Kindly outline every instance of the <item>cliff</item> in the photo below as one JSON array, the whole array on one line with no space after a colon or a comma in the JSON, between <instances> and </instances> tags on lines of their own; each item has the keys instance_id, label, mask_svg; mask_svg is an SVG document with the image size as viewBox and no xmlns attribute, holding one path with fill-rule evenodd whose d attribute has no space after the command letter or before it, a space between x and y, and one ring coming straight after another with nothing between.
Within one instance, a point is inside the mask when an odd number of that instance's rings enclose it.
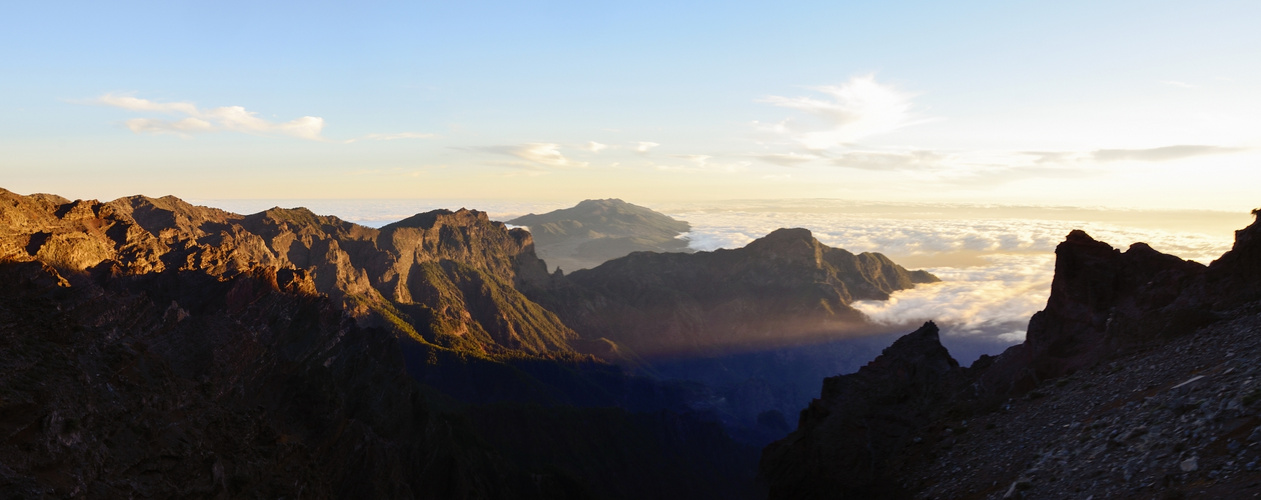
<instances>
[{"instance_id":1,"label":"cliff","mask_svg":"<svg viewBox=\"0 0 1261 500\"><path fill-rule=\"evenodd\" d=\"M923 329L894 344L916 345L926 361L900 367L878 359L871 369L825 381L822 396L803 411L797 431L764 449L761 471L775 498L823 497L839 490L857 499L870 492L916 498L1044 498L1161 496L1241 497L1256 494L1260 455L1252 444L1261 439L1261 410L1253 380L1258 374L1255 348L1261 341L1261 220L1236 233L1235 247L1208 266L1164 255L1139 242L1123 253L1076 230L1057 247L1055 275L1046 308L1031 317L1026 341L995 357L984 357L963 371L929 355L941 348L924 341ZM853 423L877 414L885 431L872 435ZM872 394L911 395L917 406ZM927 384L910 375L918 371L934 372ZM840 387L881 386L871 391L836 390Z\"/></svg>"}]
</instances>

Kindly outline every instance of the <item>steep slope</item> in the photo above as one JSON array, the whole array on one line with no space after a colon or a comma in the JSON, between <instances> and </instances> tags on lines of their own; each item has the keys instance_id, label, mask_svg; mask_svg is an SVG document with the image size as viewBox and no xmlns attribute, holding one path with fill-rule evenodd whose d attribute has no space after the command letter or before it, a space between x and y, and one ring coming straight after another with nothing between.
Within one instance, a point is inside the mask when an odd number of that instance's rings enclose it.
<instances>
[{"instance_id":1,"label":"steep slope","mask_svg":"<svg viewBox=\"0 0 1261 500\"><path fill-rule=\"evenodd\" d=\"M569 494L566 478L550 477L540 483L478 442L459 420L433 413L404 370L393 334L360 328L345 320L331 302L317 295L308 274L269 267L254 268L221 282L203 274L173 271L120 279L103 274L65 277L41 262L0 262L0 388L0 490L8 497L173 497L311 497L542 498Z\"/></svg>"},{"instance_id":2,"label":"steep slope","mask_svg":"<svg viewBox=\"0 0 1261 500\"><path fill-rule=\"evenodd\" d=\"M3 485L12 496L280 496L431 498L632 498L635 492L665 497L696 482L724 485L701 496L736 499L749 491L755 452L730 441L720 427L689 412L687 388L627 376L613 366L573 353L565 343L574 333L515 288L549 279L524 230L509 230L476 211L432 211L377 230L296 209L276 209L244 216L164 198L129 197L108 203L0 193L0 290L7 294L0 305L0 424ZM688 463L643 459L643 450L687 455ZM588 424L553 429L556 413ZM533 443L530 433L543 429L556 439ZM505 417L526 434L503 434ZM599 457L574 457L593 447L602 449ZM605 428L625 431L614 438L597 431ZM650 488L637 481L640 477L657 478ZM704 431L680 436L678 427Z\"/></svg>"},{"instance_id":3,"label":"steep slope","mask_svg":"<svg viewBox=\"0 0 1261 500\"><path fill-rule=\"evenodd\" d=\"M647 358L739 351L836 337L864 326L865 318L848 304L856 300L885 300L891 292L939 280L925 271L908 271L877 253L854 254L819 243L807 229L780 229L739 249L689 254L640 252L556 279L545 288L528 288L530 295L556 313L586 340L605 340Z\"/></svg>"},{"instance_id":4,"label":"steep slope","mask_svg":"<svg viewBox=\"0 0 1261 500\"><path fill-rule=\"evenodd\" d=\"M937 401L924 412L902 413L896 402L884 404L878 411L893 411L902 428L882 438L915 445L883 455L884 469L895 473L853 476L836 472L855 454L870 453L871 443L857 443L827 431L845 425L872 398L828 390L804 412L795 434L765 448L761 468L775 498L795 498L837 491L862 492L873 488L919 498L1046 498L1184 495L1231 497L1256 494L1258 454L1253 444L1261 438L1261 411L1254 405L1261 397L1253 382L1256 369L1251 349L1261 341L1261 220L1256 222L1237 233L1234 248L1206 268L1135 244L1123 253L1074 230L1057 248L1056 270L1047 307L1031 319L1026 341L995 358L984 357L968 369L942 375ZM917 384L907 380L882 390L887 393L916 393ZM859 381L874 375L861 372L841 379ZM815 408L841 409L830 414ZM832 450L820 459L819 449Z\"/></svg>"},{"instance_id":5,"label":"steep slope","mask_svg":"<svg viewBox=\"0 0 1261 500\"><path fill-rule=\"evenodd\" d=\"M537 215L530 214L508 221L511 225L527 226L535 238L537 254L553 269L560 268L567 272L596 267L602 263L638 251L671 252L688 252L688 242L678 236L691 230L689 224L644 207L627 203L619 199L585 200L573 207Z\"/></svg>"}]
</instances>

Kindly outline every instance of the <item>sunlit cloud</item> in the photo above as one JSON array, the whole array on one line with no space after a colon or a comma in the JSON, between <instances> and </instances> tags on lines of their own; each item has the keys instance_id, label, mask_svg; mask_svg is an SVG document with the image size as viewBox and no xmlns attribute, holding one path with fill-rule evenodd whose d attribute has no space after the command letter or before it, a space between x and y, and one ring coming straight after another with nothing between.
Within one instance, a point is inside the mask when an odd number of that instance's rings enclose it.
<instances>
[{"instance_id":1,"label":"sunlit cloud","mask_svg":"<svg viewBox=\"0 0 1261 500\"><path fill-rule=\"evenodd\" d=\"M593 141L589 141L586 146L581 149L594 153L599 153L599 152L608 148L608 146L604 144Z\"/></svg>"},{"instance_id":2,"label":"sunlit cloud","mask_svg":"<svg viewBox=\"0 0 1261 500\"><path fill-rule=\"evenodd\" d=\"M1119 161L1142 161L1155 162L1175 160L1199 156L1224 154L1240 152L1247 149L1239 148L1199 145L1177 145L1147 149L1105 149L1094 151L1092 155L1093 159L1104 162Z\"/></svg>"},{"instance_id":3,"label":"sunlit cloud","mask_svg":"<svg viewBox=\"0 0 1261 500\"><path fill-rule=\"evenodd\" d=\"M519 166L533 167L574 168L580 168L588 166L587 162L575 161L565 156L560 150L560 145L553 143L527 143L513 146L488 146L469 148L473 150L511 156L528 161L528 164Z\"/></svg>"},{"instance_id":4,"label":"sunlit cloud","mask_svg":"<svg viewBox=\"0 0 1261 500\"><path fill-rule=\"evenodd\" d=\"M634 150L638 153L647 153L651 150L661 145L654 142L641 141L636 144Z\"/></svg>"},{"instance_id":5,"label":"sunlit cloud","mask_svg":"<svg viewBox=\"0 0 1261 500\"><path fill-rule=\"evenodd\" d=\"M790 118L764 129L786 134L810 150L824 150L852 144L864 138L893 131L906 126L927 121L912 114L914 94L901 91L875 81L874 75L854 77L840 86L812 87L814 91L824 94L827 98L770 96L761 101L803 112L815 119L806 124Z\"/></svg>"},{"instance_id":6,"label":"sunlit cloud","mask_svg":"<svg viewBox=\"0 0 1261 500\"><path fill-rule=\"evenodd\" d=\"M412 132L401 132L403 133L383 134L368 134L362 137L348 140L344 142L350 143L363 140L380 141L389 141L403 139L427 139L437 137L437 134Z\"/></svg>"},{"instance_id":7,"label":"sunlit cloud","mask_svg":"<svg viewBox=\"0 0 1261 500\"><path fill-rule=\"evenodd\" d=\"M943 161L948 159L947 155L932 151L915 150L917 151L892 152L851 151L832 158L831 163L837 166L870 170L899 170L932 168L942 166Z\"/></svg>"},{"instance_id":8,"label":"sunlit cloud","mask_svg":"<svg viewBox=\"0 0 1261 500\"><path fill-rule=\"evenodd\" d=\"M754 155L753 157L759 160L769 163L782 166L798 166L812 161L819 158L817 156L809 154L795 153L785 153L783 154L774 154Z\"/></svg>"},{"instance_id":9,"label":"sunlit cloud","mask_svg":"<svg viewBox=\"0 0 1261 500\"><path fill-rule=\"evenodd\" d=\"M277 123L259 118L256 112L251 112L240 106L230 106L202 109L189 102L159 102L128 96L107 94L96 99L96 103L137 112L153 112L187 116L178 120L168 120L149 118L135 118L123 123L135 133L171 133L183 135L202 132L229 131L260 135L279 135L317 141L325 141L320 135L324 125L323 119L319 117L305 116L286 122Z\"/></svg>"}]
</instances>

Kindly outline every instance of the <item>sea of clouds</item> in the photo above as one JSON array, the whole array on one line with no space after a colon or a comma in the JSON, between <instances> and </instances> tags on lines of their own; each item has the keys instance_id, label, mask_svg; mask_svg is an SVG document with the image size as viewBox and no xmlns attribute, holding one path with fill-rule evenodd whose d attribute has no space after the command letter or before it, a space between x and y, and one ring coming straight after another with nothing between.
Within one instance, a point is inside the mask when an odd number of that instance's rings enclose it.
<instances>
[{"instance_id":1,"label":"sea of clouds","mask_svg":"<svg viewBox=\"0 0 1261 500\"><path fill-rule=\"evenodd\" d=\"M889 301L860 301L853 305L880 324L910 328L930 319L942 327L943 343L968 341L991 354L1023 340L1030 316L1045 306L1053 276L1055 248L1072 229L1082 229L1095 238L1123 251L1132 243L1143 241L1157 250L1207 264L1230 248L1233 240L1228 234L1205 234L1193 231L1154 229L1150 223L1142 227L1087 220L1074 220L1057 212L1053 219L1002 216L1004 208L957 210L950 206L918 205L895 206L818 200L803 202L751 202L726 206L688 205L665 207L662 211L692 224L692 231L686 235L695 249L737 248L779 227L803 227L811 230L819 242L856 253L880 252L911 269L924 268L943 281L893 293Z\"/></svg>"},{"instance_id":2,"label":"sea of clouds","mask_svg":"<svg viewBox=\"0 0 1261 500\"><path fill-rule=\"evenodd\" d=\"M692 230L683 236L696 251L737 248L780 227L807 227L821 243L856 253L880 252L911 269L927 269L943 281L894 293L889 301L860 301L854 306L877 322L894 328L915 326L930 319L942 327L943 341L949 347L966 343L979 352L997 353L1003 347L1023 341L1029 317L1045 305L1053 276L1055 248L1072 229L1082 229L1095 238L1123 251L1134 242L1145 242L1159 251L1207 264L1231 247L1232 234L1222 231L1197 231L1194 223L1161 228L1160 221L1128 224L1141 218L1121 218L1122 222L1096 220L1105 212L1022 209L951 205L866 203L829 200L776 200L764 201L660 204L649 207L690 223ZM529 213L541 213L573 205L569 203L541 203L476 200L201 200L197 202L241 213L252 213L276 206L304 206L321 215L329 214L375 228L431 209L468 207L486 211L494 220L506 220Z\"/></svg>"}]
</instances>

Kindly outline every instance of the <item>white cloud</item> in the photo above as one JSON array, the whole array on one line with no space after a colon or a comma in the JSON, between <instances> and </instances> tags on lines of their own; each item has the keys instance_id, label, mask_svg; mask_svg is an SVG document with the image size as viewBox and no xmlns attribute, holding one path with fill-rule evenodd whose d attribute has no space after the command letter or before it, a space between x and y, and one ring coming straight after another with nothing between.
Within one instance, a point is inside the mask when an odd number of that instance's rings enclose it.
<instances>
[{"instance_id":1,"label":"white cloud","mask_svg":"<svg viewBox=\"0 0 1261 500\"><path fill-rule=\"evenodd\" d=\"M829 98L768 96L763 102L804 112L815 119L815 123L801 124L791 119L775 124L771 130L787 134L811 150L824 150L851 144L863 138L885 133L923 121L911 114L913 95L876 82L874 75L853 78L839 86L815 87L811 89L823 94Z\"/></svg>"},{"instance_id":2,"label":"white cloud","mask_svg":"<svg viewBox=\"0 0 1261 500\"><path fill-rule=\"evenodd\" d=\"M362 140L383 141L387 141L403 139L426 139L436 137L437 134L412 132L400 132L402 133L384 134L377 134L379 133L368 134L362 137L348 140L344 142L351 143Z\"/></svg>"},{"instance_id":3,"label":"white cloud","mask_svg":"<svg viewBox=\"0 0 1261 500\"><path fill-rule=\"evenodd\" d=\"M655 148L661 145L655 142L639 141L634 149L637 153L646 153Z\"/></svg>"},{"instance_id":4,"label":"white cloud","mask_svg":"<svg viewBox=\"0 0 1261 500\"><path fill-rule=\"evenodd\" d=\"M1177 145L1146 149L1105 149L1094 151L1091 156L1096 160L1105 162L1116 161L1143 161L1154 162L1167 161L1200 156L1232 153L1245 151L1245 148L1237 148L1201 145Z\"/></svg>"},{"instance_id":5,"label":"white cloud","mask_svg":"<svg viewBox=\"0 0 1261 500\"><path fill-rule=\"evenodd\" d=\"M135 118L123 122L127 128L136 133L181 133L203 132L215 130L213 125L201 119L191 117L176 121L144 118Z\"/></svg>"},{"instance_id":6,"label":"white cloud","mask_svg":"<svg viewBox=\"0 0 1261 500\"><path fill-rule=\"evenodd\" d=\"M774 154L754 155L753 157L762 161L782 166L797 166L814 160L819 157L813 155L797 153L785 153L783 154Z\"/></svg>"},{"instance_id":7,"label":"white cloud","mask_svg":"<svg viewBox=\"0 0 1261 500\"><path fill-rule=\"evenodd\" d=\"M310 140L325 141L320 135L325 122L319 117L305 116L287 122L277 123L259 118L256 113L239 106L230 106L207 109L201 109L189 102L157 102L134 97L106 94L97 99L97 103L137 112L154 112L187 116L183 119L174 121L149 118L140 118L129 120L124 124L132 131L138 133L173 133L185 135L192 133L224 130L261 135L281 135Z\"/></svg>"},{"instance_id":8,"label":"white cloud","mask_svg":"<svg viewBox=\"0 0 1261 500\"><path fill-rule=\"evenodd\" d=\"M608 146L604 144L593 141L589 141L586 146L582 149L589 151L593 153L598 153L603 150L608 148Z\"/></svg>"},{"instance_id":9,"label":"white cloud","mask_svg":"<svg viewBox=\"0 0 1261 500\"><path fill-rule=\"evenodd\" d=\"M526 143L521 145L509 146L491 146L468 148L474 150L512 156L529 161L524 166L532 168L540 166L566 168L579 168L588 166L588 163L571 160L560 151L560 145L553 143Z\"/></svg>"},{"instance_id":10,"label":"white cloud","mask_svg":"<svg viewBox=\"0 0 1261 500\"><path fill-rule=\"evenodd\" d=\"M900 170L934 168L942 166L944 161L949 159L947 155L933 151L916 150L904 152L854 151L846 152L831 159L831 163L838 166L870 170Z\"/></svg>"}]
</instances>

